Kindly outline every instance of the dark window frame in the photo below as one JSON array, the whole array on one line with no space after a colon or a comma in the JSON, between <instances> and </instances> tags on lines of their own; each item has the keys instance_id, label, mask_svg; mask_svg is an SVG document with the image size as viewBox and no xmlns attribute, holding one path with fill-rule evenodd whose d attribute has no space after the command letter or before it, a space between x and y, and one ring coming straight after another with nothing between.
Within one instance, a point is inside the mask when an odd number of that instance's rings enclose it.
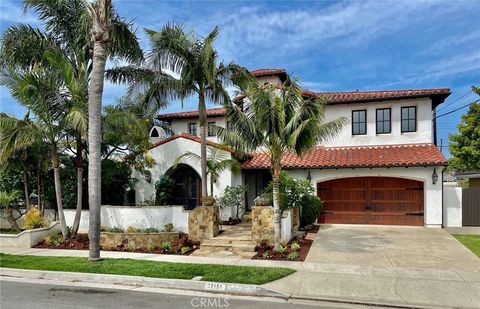
<instances>
[{"instance_id":1,"label":"dark window frame","mask_svg":"<svg viewBox=\"0 0 480 309\"><path fill-rule=\"evenodd\" d=\"M401 109L400 121L401 133L410 133L417 132L417 106L402 106ZM410 108L414 108L414 117L413 119L409 118L409 114L410 114L408 111L407 119L404 119L403 116L403 109L412 109ZM410 120L414 120L414 129L413 131L409 130L408 129L409 126L408 123ZM407 130L403 130L403 121L406 120L407 122Z\"/></svg>"},{"instance_id":2,"label":"dark window frame","mask_svg":"<svg viewBox=\"0 0 480 309\"><path fill-rule=\"evenodd\" d=\"M195 122L189 122L188 125L188 133L192 135L197 136L198 132L197 123ZM194 126L195 130L195 134L192 133L192 125Z\"/></svg>"},{"instance_id":3,"label":"dark window frame","mask_svg":"<svg viewBox=\"0 0 480 309\"><path fill-rule=\"evenodd\" d=\"M375 118L376 130L376 134L390 134L392 131L392 115L391 108L377 108L375 112ZM389 110L389 121L388 119L389 126L389 130L388 132L384 131L383 132L379 132L379 128L378 111L382 110L381 111ZM383 113L383 118L381 121L383 125L383 128L386 122L384 119L384 115Z\"/></svg>"},{"instance_id":4,"label":"dark window frame","mask_svg":"<svg viewBox=\"0 0 480 309\"><path fill-rule=\"evenodd\" d=\"M215 121L211 122L208 122L207 125L207 135L208 137L212 137L216 135L211 131L214 125L215 127L216 123Z\"/></svg>"},{"instance_id":5,"label":"dark window frame","mask_svg":"<svg viewBox=\"0 0 480 309\"><path fill-rule=\"evenodd\" d=\"M352 135L367 135L367 110L365 109L361 109L363 110L352 110ZM365 133L354 133L354 124L356 123L364 123L365 129ZM365 120L364 122L358 121L360 122L355 122L354 119L354 113L356 112L364 112L365 114Z\"/></svg>"}]
</instances>

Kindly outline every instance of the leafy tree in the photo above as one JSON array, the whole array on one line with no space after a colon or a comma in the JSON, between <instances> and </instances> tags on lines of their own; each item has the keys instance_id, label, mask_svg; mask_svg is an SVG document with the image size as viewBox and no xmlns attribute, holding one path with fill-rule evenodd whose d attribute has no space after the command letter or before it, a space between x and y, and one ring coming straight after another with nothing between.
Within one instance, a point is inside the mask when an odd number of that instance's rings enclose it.
<instances>
[{"instance_id":1,"label":"leafy tree","mask_svg":"<svg viewBox=\"0 0 480 309\"><path fill-rule=\"evenodd\" d=\"M154 102L163 107L165 98L176 99L183 99L194 95L198 97L198 104L201 145L201 161L202 195L207 195L207 156L206 137L207 121L206 102L227 104L231 101L226 87L234 85L242 85L252 79L246 69L233 63L218 63L218 54L213 45L220 31L217 26L206 37L198 37L191 33L186 33L181 25L168 24L159 31L146 30L152 46L152 51L149 56L150 61L139 67L126 67L110 70L107 74L111 80L117 82L130 83L135 89L135 85L147 88L145 95L147 102ZM165 69L179 76L179 80L164 73Z\"/></svg>"},{"instance_id":2,"label":"leafy tree","mask_svg":"<svg viewBox=\"0 0 480 309\"><path fill-rule=\"evenodd\" d=\"M236 211L236 219L240 219L239 214L244 208L244 204L245 194L247 191L247 186L241 185L236 186L227 186L224 191L223 195L217 198L217 204L220 208L231 207L235 207Z\"/></svg>"},{"instance_id":3,"label":"leafy tree","mask_svg":"<svg viewBox=\"0 0 480 309\"><path fill-rule=\"evenodd\" d=\"M132 179L131 177L132 171L130 167L127 162L111 160L111 159L102 160L102 192L108 192L111 194L102 195L102 205L123 205L125 196L127 189L132 188Z\"/></svg>"},{"instance_id":4,"label":"leafy tree","mask_svg":"<svg viewBox=\"0 0 480 309\"><path fill-rule=\"evenodd\" d=\"M282 169L282 158L289 152L293 152L297 155L301 155L323 141L333 137L339 132L346 120L342 118L325 123L324 118L326 99L322 97L305 97L297 83L289 77L280 88L272 84L259 85L255 82L251 83L246 90L245 94L248 101L243 110L238 106L231 104L225 106L227 119L231 124L230 128L216 128L219 137L227 144L241 153L249 153L260 150L268 154L271 165L274 217L275 250L280 250L280 228L281 220L280 197L280 177Z\"/></svg>"},{"instance_id":5,"label":"leafy tree","mask_svg":"<svg viewBox=\"0 0 480 309\"><path fill-rule=\"evenodd\" d=\"M207 175L210 179L210 193L213 197L213 187L222 172L227 169L231 169L235 173L240 171L240 165L236 159L230 159L230 156L226 152L213 147L208 147L208 156L206 162L207 171ZM201 157L197 154L191 152L187 152L179 157L174 161L173 167L176 168L179 163L184 159L189 160L193 162L193 164L197 164L201 161Z\"/></svg>"},{"instance_id":6,"label":"leafy tree","mask_svg":"<svg viewBox=\"0 0 480 309\"><path fill-rule=\"evenodd\" d=\"M469 171L480 170L480 100L476 100L470 104L469 110L461 117L461 120L458 126L458 133L449 135L450 140L449 149L452 157L449 161L450 168L457 171ZM472 91L478 95L480 95L480 88L478 87L472 86Z\"/></svg>"},{"instance_id":7,"label":"leafy tree","mask_svg":"<svg viewBox=\"0 0 480 309\"><path fill-rule=\"evenodd\" d=\"M321 210L322 203L319 197L312 195L306 195L301 198L299 203L301 208L300 223L301 226L305 226L311 224L316 221L320 213L320 208Z\"/></svg>"},{"instance_id":8,"label":"leafy tree","mask_svg":"<svg viewBox=\"0 0 480 309\"><path fill-rule=\"evenodd\" d=\"M14 217L13 216L13 208L15 207L15 203L19 198L21 195L20 191L13 190L15 191L13 191L8 192L0 191L0 207L4 209L4 212L6 216L7 220L11 226L12 229L17 231L20 230L20 229Z\"/></svg>"}]
</instances>

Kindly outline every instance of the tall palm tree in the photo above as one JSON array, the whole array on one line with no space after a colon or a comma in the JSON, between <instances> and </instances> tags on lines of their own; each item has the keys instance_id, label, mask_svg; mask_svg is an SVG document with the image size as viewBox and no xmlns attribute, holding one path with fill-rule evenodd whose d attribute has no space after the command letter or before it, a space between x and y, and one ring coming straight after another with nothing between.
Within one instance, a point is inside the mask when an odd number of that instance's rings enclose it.
<instances>
[{"instance_id":1,"label":"tall palm tree","mask_svg":"<svg viewBox=\"0 0 480 309\"><path fill-rule=\"evenodd\" d=\"M68 103L68 101L60 90L60 84L56 76L42 70L37 70L29 72L23 73L11 71L5 71L0 79L0 84L9 88L12 95L20 104L28 108L35 116L35 122L28 122L28 126L21 125L19 121L15 119L9 119L3 117L1 126L2 128L2 139L7 139L10 143L11 147L1 150L4 152L13 153L13 151L33 145L39 136L46 143L50 146L50 152L52 165L54 173L54 182L58 214L61 225L62 234L64 238L68 238L68 230L65 221L63 209L60 173L59 150L60 143L65 137L65 107ZM10 128L5 126L10 121Z\"/></svg>"},{"instance_id":2,"label":"tall palm tree","mask_svg":"<svg viewBox=\"0 0 480 309\"><path fill-rule=\"evenodd\" d=\"M213 188L214 184L218 179L221 173L227 169L230 169L234 172L238 172L240 169L240 165L238 161L234 159L230 159L227 153L216 148L210 147L208 149L208 154L206 162L207 171L207 175L210 179L210 195L213 196ZM175 169L180 162L184 160L189 160L196 164L201 163L201 156L195 153L191 152L186 152L175 160L173 167Z\"/></svg>"},{"instance_id":3,"label":"tall palm tree","mask_svg":"<svg viewBox=\"0 0 480 309\"><path fill-rule=\"evenodd\" d=\"M260 85L254 82L247 88L245 93L247 100L243 109L233 104L226 105L226 116L231 125L228 129L216 127L217 134L224 142L241 153L249 153L260 151L267 153L270 158L270 171L272 175L274 216L275 250L280 248L280 229L281 215L279 193L280 174L282 169L282 159L286 153L291 152L301 155L319 143L335 136L347 120L343 118L324 123L324 117L326 101L323 97L315 97L305 98L297 82L289 77L280 88L271 84Z\"/></svg>"},{"instance_id":4,"label":"tall palm tree","mask_svg":"<svg viewBox=\"0 0 480 309\"><path fill-rule=\"evenodd\" d=\"M237 85L241 87L253 79L246 69L237 65L233 62L226 64L222 62L218 63L218 55L213 45L219 33L219 28L215 27L206 37L198 37L193 33L186 33L181 25L175 24L167 24L159 31L145 30L149 38L152 48L146 62L140 67L127 67L109 71L107 76L114 81L128 83L146 88L146 100L159 102L166 97L172 99L184 99L191 96L198 96L198 104L201 145L201 161L202 195L207 196L207 153L206 140L207 118L206 101L219 104L226 104L231 101L226 87ZM167 76L166 72L173 73Z\"/></svg>"},{"instance_id":5,"label":"tall palm tree","mask_svg":"<svg viewBox=\"0 0 480 309\"><path fill-rule=\"evenodd\" d=\"M89 256L89 260L94 261L100 259L100 217L101 195L101 142L102 138L101 125L102 97L104 85L104 80L106 61L109 56L119 56L141 59L143 55L137 41L135 34L131 31L131 27L121 19L115 11L111 0L98 0L93 3L83 0L91 22L90 29L91 41L93 44L92 67L88 89L88 128L89 162L88 178L89 184L89 204L90 210L89 233L90 241Z\"/></svg>"}]
</instances>

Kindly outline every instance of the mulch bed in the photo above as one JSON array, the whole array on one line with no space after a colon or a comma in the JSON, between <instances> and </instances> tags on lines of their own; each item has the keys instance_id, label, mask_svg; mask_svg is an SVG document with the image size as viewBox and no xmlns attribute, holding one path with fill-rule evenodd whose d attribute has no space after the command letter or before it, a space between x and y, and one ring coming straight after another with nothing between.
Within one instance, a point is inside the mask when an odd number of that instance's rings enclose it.
<instances>
[{"instance_id":1,"label":"mulch bed","mask_svg":"<svg viewBox=\"0 0 480 309\"><path fill-rule=\"evenodd\" d=\"M147 248L137 248L134 250L125 245L120 245L116 247L112 248L107 248L101 247L101 250L106 251L136 252L141 253L167 254L170 255L189 255L197 249L199 248L200 242L196 242L188 240L188 235L181 233L179 241L173 242L171 244L174 250L170 251L166 251L158 247L151 250ZM89 250L89 241L88 234L77 234L76 236L63 242L59 244L48 244L44 241L40 242L35 248L60 249ZM186 253L181 253L181 247L189 247L192 249Z\"/></svg>"},{"instance_id":2,"label":"mulch bed","mask_svg":"<svg viewBox=\"0 0 480 309\"><path fill-rule=\"evenodd\" d=\"M271 260L294 261L305 261L307 255L313 242L314 236L319 230L319 226L312 226L305 234L303 238L294 238L286 245L287 249L284 253L277 252L273 250L273 246L257 246L256 251L257 251L256 255L252 257L252 259L263 260ZM288 259L288 255L293 251L290 246L294 242L299 243L300 247L296 252L298 253L298 257L294 259ZM264 257L265 252L268 252L268 257Z\"/></svg>"}]
</instances>

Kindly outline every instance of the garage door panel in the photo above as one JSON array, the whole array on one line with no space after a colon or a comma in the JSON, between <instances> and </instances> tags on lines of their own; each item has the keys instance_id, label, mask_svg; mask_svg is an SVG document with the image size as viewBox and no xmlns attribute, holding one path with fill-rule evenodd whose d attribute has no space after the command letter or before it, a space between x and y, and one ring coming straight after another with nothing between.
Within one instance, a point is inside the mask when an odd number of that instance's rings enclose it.
<instances>
[{"instance_id":1,"label":"garage door panel","mask_svg":"<svg viewBox=\"0 0 480 309\"><path fill-rule=\"evenodd\" d=\"M318 221L324 223L367 224L421 225L423 225L423 183L416 181L397 178L379 177L361 177L359 178L348 178L333 180L318 184L317 189L318 195L324 202L324 207Z\"/></svg>"}]
</instances>

